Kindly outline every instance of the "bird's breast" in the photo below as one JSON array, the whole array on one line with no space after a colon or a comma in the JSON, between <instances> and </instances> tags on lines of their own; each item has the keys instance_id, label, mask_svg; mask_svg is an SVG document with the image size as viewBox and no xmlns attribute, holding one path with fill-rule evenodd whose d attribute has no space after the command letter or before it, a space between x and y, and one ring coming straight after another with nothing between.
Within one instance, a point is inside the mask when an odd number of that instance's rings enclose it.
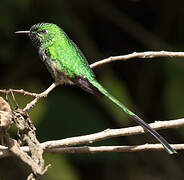
<instances>
[{"instance_id":1,"label":"bird's breast","mask_svg":"<svg viewBox=\"0 0 184 180\"><path fill-rule=\"evenodd\" d=\"M48 70L49 71L56 82L60 82L60 84L66 83L67 84L73 84L71 80L70 82L70 80L66 75L65 73L61 71L61 65L62 64L58 65L55 63L57 62L49 58L46 54L44 49L40 48L39 50L39 54L41 57L41 58L46 66Z\"/></svg>"},{"instance_id":2,"label":"bird's breast","mask_svg":"<svg viewBox=\"0 0 184 180\"><path fill-rule=\"evenodd\" d=\"M68 84L73 84L71 80L69 79L65 73L66 72L62 72L61 70L61 67L58 67L58 65L56 65L56 62L51 60L47 58L44 62L48 70L51 74L53 78L54 78L56 82L60 82L60 84L65 84L63 83Z\"/></svg>"}]
</instances>

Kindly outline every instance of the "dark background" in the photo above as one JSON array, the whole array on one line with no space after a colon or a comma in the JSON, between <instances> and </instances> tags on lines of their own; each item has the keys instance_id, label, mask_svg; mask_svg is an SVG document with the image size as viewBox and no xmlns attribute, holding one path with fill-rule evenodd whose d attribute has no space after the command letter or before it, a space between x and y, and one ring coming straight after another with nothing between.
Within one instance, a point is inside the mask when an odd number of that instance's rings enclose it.
<instances>
[{"instance_id":1,"label":"dark background","mask_svg":"<svg viewBox=\"0 0 184 180\"><path fill-rule=\"evenodd\" d=\"M156 1L152 0L118 0L114 1L106 0L54 0L50 1L44 0L2 0L0 7L0 89L7 88L22 89L34 92L41 92L52 84L53 80L38 56L27 35L15 35L14 32L18 30L28 30L34 24L40 22L50 22L58 24L81 49L90 63L97 61L110 56L129 54L135 51L140 52L154 50L183 51L184 41L184 2L180 0L171 1L165 0ZM120 61L104 65L94 69L97 79L116 97L149 123L158 120L178 119L184 117L184 87L183 83L184 65L183 59L157 58L155 59L134 59L124 62ZM132 180L179 180L184 178L184 159L183 154L181 150L177 156L170 156L165 152L110 153L84 154L62 154L58 155L48 154L44 155L47 164L53 164L42 180L92 180L96 179L109 180L123 179ZM29 114L37 127L37 135L40 141L52 140L93 133L109 128L117 128L137 125L108 100L101 100L75 87L63 86L55 89L47 98L40 101ZM28 174L28 168L18 159L12 157L0 160L0 180L7 180L12 179L16 180L25 179ZM97 143L93 145L131 145L157 142L147 133L146 135L116 138ZM183 128L158 131L171 143L182 143L184 139ZM16 99L21 108L31 99L17 94ZM12 137L15 133L15 129L11 129Z\"/></svg>"}]
</instances>

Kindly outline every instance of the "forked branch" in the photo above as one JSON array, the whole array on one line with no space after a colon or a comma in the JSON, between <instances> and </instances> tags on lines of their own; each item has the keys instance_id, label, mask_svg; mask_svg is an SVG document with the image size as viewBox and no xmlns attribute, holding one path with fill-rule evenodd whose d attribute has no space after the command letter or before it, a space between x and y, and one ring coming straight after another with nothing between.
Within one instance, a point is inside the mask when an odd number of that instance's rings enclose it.
<instances>
[{"instance_id":1,"label":"forked branch","mask_svg":"<svg viewBox=\"0 0 184 180\"><path fill-rule=\"evenodd\" d=\"M25 142L29 145L20 147L16 140L10 138L7 131L11 124L12 114L16 112L15 109L7 111L7 109L1 109L1 107L5 107L0 105L0 128L4 131L0 131L3 135L0 136L1 143L0 148L0 158L15 155L17 156L30 166L32 168L32 172L28 178L32 180L36 178L40 175L44 174L48 167L49 166L44 167L44 161L41 155L45 152L56 153L83 153L106 152L124 152L147 151L151 151L156 150L161 151L165 150L161 144L149 144L130 146L105 146L93 147L89 146L73 147L70 146L89 144L94 142L121 136L129 136L144 133L143 128L139 126L126 128L116 129L109 129L93 134L69 138L58 140L49 141L41 143L37 142L34 126L26 114L29 110L35 106L42 97L46 97L53 89L59 85L59 83L55 81L50 87L40 94L28 92L29 91L11 89L7 90L0 90L0 92L6 95L10 93L16 93L31 96L34 98L31 102L26 105L23 110L18 111L17 122L14 117L14 122L18 128L18 134L22 137L22 141L20 144ZM146 52L136 52L126 55L110 57L94 63L90 65L91 69L101 65L115 61L123 61L128 60L134 58L148 58L165 57L174 58L184 57L184 52L152 51ZM177 119L179 120L161 121L157 121L149 125L156 130L162 129L175 128L180 127L184 125L184 119ZM172 148L176 150L184 150L184 144L171 144ZM30 131L22 131L22 135L20 133L22 127L26 128ZM5 140L9 140L9 144L7 145L7 141ZM4 101L2 101L5 106L6 104ZM20 126L22 122L24 125ZM31 154L30 157L27 153Z\"/></svg>"}]
</instances>

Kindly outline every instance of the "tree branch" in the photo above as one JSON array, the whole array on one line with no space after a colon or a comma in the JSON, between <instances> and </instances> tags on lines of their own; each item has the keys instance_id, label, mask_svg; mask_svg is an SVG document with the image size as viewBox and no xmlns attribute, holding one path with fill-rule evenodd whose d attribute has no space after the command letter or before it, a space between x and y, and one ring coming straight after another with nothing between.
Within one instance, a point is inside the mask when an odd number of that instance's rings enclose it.
<instances>
[{"instance_id":1,"label":"tree branch","mask_svg":"<svg viewBox=\"0 0 184 180\"><path fill-rule=\"evenodd\" d=\"M184 57L184 52L177 52L161 51L149 51L145 52L135 52L127 55L115 56L104 59L96 62L90 65L90 68L94 68L101 65L115 61L124 61L135 58L151 58L166 57L175 58L173 57L179 58Z\"/></svg>"},{"instance_id":2,"label":"tree branch","mask_svg":"<svg viewBox=\"0 0 184 180\"><path fill-rule=\"evenodd\" d=\"M140 126L136 126L134 127L123 128L117 129L107 129L103 131L96 133L88 135L73 137L60 140L50 141L48 141L44 143L42 143L43 147L43 149L54 147L69 146L84 144L90 144L97 141L108 139L116 137L125 136L130 136L145 133L144 129ZM161 129L176 128L184 125L184 120L182 117L182 119L167 121L157 121L154 123L149 124L153 129L157 130Z\"/></svg>"},{"instance_id":3,"label":"tree branch","mask_svg":"<svg viewBox=\"0 0 184 180\"><path fill-rule=\"evenodd\" d=\"M122 128L118 129L109 129L96 133L88 135L67 138L65 139L49 141L40 144L40 145L44 152L63 152L72 153L76 152L80 153L93 152L127 152L144 151L145 147L145 151L160 150L164 150L164 148L159 144L150 144L131 146L111 146L89 147L65 147L67 146L71 146L83 144L89 144L102 140L123 136L128 136L140 134L145 133L143 128L139 126L135 126L135 127ZM167 121L157 121L153 123L149 124L153 129L157 130L161 129L176 128L184 125L184 118L180 119ZM0 158L6 157L12 155L5 146L0 146ZM179 150L184 149L184 144L176 144L172 146L175 150ZM28 152L30 151L28 147L24 146L25 147L21 147L21 150Z\"/></svg>"},{"instance_id":4,"label":"tree branch","mask_svg":"<svg viewBox=\"0 0 184 180\"><path fill-rule=\"evenodd\" d=\"M32 172L28 178L29 179L34 179L40 175L44 174L48 167L49 166L44 167L44 161L42 157L43 152L58 153L84 153L107 152L125 152L148 151L152 151L154 150L161 151L165 150L161 144L149 144L129 146L106 146L92 147L88 146L76 147L70 147L72 146L84 144L90 144L94 142L121 136L128 136L145 133L143 128L139 126L117 129L108 129L101 132L96 133L88 135L67 138L65 139L49 141L43 143L39 143L36 138L35 129L34 129L31 121L26 114L30 109L34 107L41 97L46 97L53 89L59 85L59 83L55 81L50 87L40 94L28 92L29 91L11 89L7 90L0 90L0 93L4 93L6 95L12 93L17 93L34 97L32 101L25 106L21 113L19 113L17 117L18 121L17 122L14 115L14 122L17 126L18 130L18 135L21 135L22 139L20 139L21 144L25 142L29 145L27 146L20 147L16 140L9 138L8 132L4 134L4 139L1 138L1 142L7 142L3 140L9 139L9 144L5 143L1 143L0 148L0 158L6 157L8 156L17 155L20 159L26 163L32 168ZM168 57L184 57L184 52L152 51L142 52L136 53L136 52L126 55L110 57L97 62L90 65L91 69L101 65L115 61L123 61L134 58L145 58ZM153 129L160 130L158 129L176 128L184 125L184 119L177 119L179 120L163 121L158 121L151 124L150 125ZM7 131L11 123L11 116L7 116L7 113L0 109L0 122L1 127L4 131L2 133ZM184 144L173 144L172 147L176 150L184 150ZM26 126L28 131L22 131L21 123L25 123L29 123ZM14 113L17 111L13 111Z\"/></svg>"},{"instance_id":5,"label":"tree branch","mask_svg":"<svg viewBox=\"0 0 184 180\"><path fill-rule=\"evenodd\" d=\"M58 82L54 82L51 86L48 87L50 88L48 88L43 92L39 94L37 94L36 98L26 105L26 107L22 110L26 112L27 112L36 105L36 104L39 100L39 99L43 97L47 97L50 92L56 87L60 84Z\"/></svg>"},{"instance_id":6,"label":"tree branch","mask_svg":"<svg viewBox=\"0 0 184 180\"><path fill-rule=\"evenodd\" d=\"M160 144L143 144L143 145L125 146L103 146L93 147L89 146L77 147L69 147L57 148L53 148L45 149L45 152L52 153L87 153L112 152L130 152L155 151L164 151L164 149L162 145ZM173 149L178 150L184 150L184 144L170 144Z\"/></svg>"}]
</instances>

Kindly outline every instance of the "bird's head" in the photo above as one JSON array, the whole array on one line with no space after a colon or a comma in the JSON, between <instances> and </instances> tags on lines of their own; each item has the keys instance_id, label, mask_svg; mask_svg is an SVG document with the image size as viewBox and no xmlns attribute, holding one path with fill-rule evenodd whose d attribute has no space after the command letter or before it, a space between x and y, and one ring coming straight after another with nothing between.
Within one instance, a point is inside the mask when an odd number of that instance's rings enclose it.
<instances>
[{"instance_id":1,"label":"bird's head","mask_svg":"<svg viewBox=\"0 0 184 180\"><path fill-rule=\"evenodd\" d=\"M34 45L39 48L39 47L43 46L47 46L51 45L54 41L58 39L57 36L60 35L61 35L62 31L60 27L54 24L50 23L39 23L32 26L29 31L18 31L14 33L25 33L29 34L29 36Z\"/></svg>"}]
</instances>

